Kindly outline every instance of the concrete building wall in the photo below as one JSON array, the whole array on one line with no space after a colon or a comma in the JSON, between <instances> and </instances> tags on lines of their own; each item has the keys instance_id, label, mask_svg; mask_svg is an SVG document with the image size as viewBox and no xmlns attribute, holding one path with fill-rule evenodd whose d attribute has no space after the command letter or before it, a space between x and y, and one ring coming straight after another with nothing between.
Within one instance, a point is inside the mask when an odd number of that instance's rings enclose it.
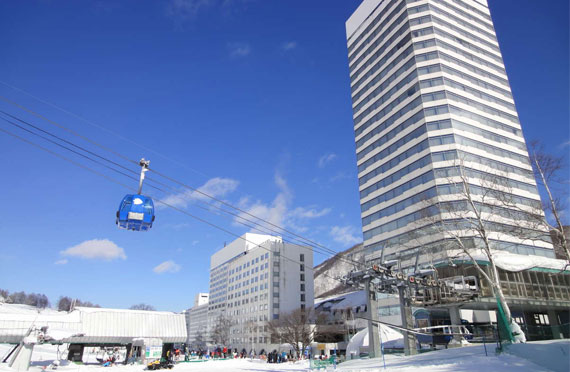
<instances>
[{"instance_id":1,"label":"concrete building wall","mask_svg":"<svg viewBox=\"0 0 570 372\"><path fill-rule=\"evenodd\" d=\"M239 350L253 348L258 351L269 348L269 336L265 322L277 318L282 314L303 307L309 309L313 307L313 257L311 248L283 242L281 238L267 235L247 234L243 236L249 243L244 245L243 239L238 239L216 253L216 259L211 260L219 265L211 267L211 284L210 291L217 290L216 303L210 302L208 317L210 331L214 327L218 316L223 315L233 322L230 332L230 346ZM248 244L253 241L259 244Z\"/></svg>"},{"instance_id":2,"label":"concrete building wall","mask_svg":"<svg viewBox=\"0 0 570 372\"><path fill-rule=\"evenodd\" d=\"M189 322L190 322L188 338L188 344L194 348L204 346L199 344L200 337L204 343L212 337L208 333L208 303L206 303L196 306L189 310Z\"/></svg>"},{"instance_id":3,"label":"concrete building wall","mask_svg":"<svg viewBox=\"0 0 570 372\"><path fill-rule=\"evenodd\" d=\"M209 302L209 294L207 293L199 293L195 296L194 305L194 306L198 306L206 304Z\"/></svg>"},{"instance_id":4,"label":"concrete building wall","mask_svg":"<svg viewBox=\"0 0 570 372\"><path fill-rule=\"evenodd\" d=\"M420 262L446 259L446 247L450 241L447 232L434 230L433 219L442 218L461 231L467 232L467 227L450 222L458 217L435 207L437 201L459 211L468 210L461 202L458 165L462 165L470 188L477 199L486 192L502 190L505 199L513 199L515 206L499 213L497 207L483 217L496 222L493 228L503 230L490 235L493 248L522 254L554 257L552 243L524 240L508 231L507 225L517 225L520 219L514 217L514 211L540 200L531 168L521 127L490 14L485 0L365 0L348 20L346 25L361 208L365 251L372 257L383 255L384 259L399 258L407 265L413 264L418 249L431 254L420 254ZM464 234L475 246L481 242L472 233ZM497 181L490 185L489 178Z\"/></svg>"}]
</instances>

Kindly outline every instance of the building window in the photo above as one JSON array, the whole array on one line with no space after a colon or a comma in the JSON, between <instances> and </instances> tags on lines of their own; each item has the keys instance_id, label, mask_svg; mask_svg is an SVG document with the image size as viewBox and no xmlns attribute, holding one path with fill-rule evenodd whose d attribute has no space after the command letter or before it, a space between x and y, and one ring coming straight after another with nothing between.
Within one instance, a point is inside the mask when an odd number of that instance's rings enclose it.
<instances>
[{"instance_id":1,"label":"building window","mask_svg":"<svg viewBox=\"0 0 570 372\"><path fill-rule=\"evenodd\" d=\"M301 291L305 291L305 284L303 283L300 284L300 289Z\"/></svg>"},{"instance_id":2,"label":"building window","mask_svg":"<svg viewBox=\"0 0 570 372\"><path fill-rule=\"evenodd\" d=\"M548 315L544 314L536 313L534 315L533 313L534 320L536 325L550 325Z\"/></svg>"},{"instance_id":3,"label":"building window","mask_svg":"<svg viewBox=\"0 0 570 372\"><path fill-rule=\"evenodd\" d=\"M303 262L304 262L304 254L300 254L300 261Z\"/></svg>"},{"instance_id":4,"label":"building window","mask_svg":"<svg viewBox=\"0 0 570 372\"><path fill-rule=\"evenodd\" d=\"M301 304L300 306L301 310L304 310L305 308L305 304Z\"/></svg>"},{"instance_id":5,"label":"building window","mask_svg":"<svg viewBox=\"0 0 570 372\"><path fill-rule=\"evenodd\" d=\"M305 294L301 294L300 296L301 302L305 302Z\"/></svg>"},{"instance_id":6,"label":"building window","mask_svg":"<svg viewBox=\"0 0 570 372\"><path fill-rule=\"evenodd\" d=\"M301 281L305 281L305 274L300 274L300 279Z\"/></svg>"},{"instance_id":7,"label":"building window","mask_svg":"<svg viewBox=\"0 0 570 372\"><path fill-rule=\"evenodd\" d=\"M304 267L305 269L304 265L305 264L300 264L300 271L304 271Z\"/></svg>"}]
</instances>

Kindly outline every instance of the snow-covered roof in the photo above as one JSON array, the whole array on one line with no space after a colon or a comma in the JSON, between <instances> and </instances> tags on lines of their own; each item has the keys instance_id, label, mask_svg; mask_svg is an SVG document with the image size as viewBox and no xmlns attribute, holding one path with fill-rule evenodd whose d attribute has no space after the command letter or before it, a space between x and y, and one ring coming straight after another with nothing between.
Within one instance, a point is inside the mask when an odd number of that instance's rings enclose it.
<instances>
[{"instance_id":1,"label":"snow-covered roof","mask_svg":"<svg viewBox=\"0 0 570 372\"><path fill-rule=\"evenodd\" d=\"M507 271L515 272L532 269L544 269L561 271L570 270L570 267L567 267L568 261L564 260L532 255L524 255L516 254L505 251L493 251L493 258L496 265L500 268ZM476 261L488 262L488 258L484 252L480 250L471 253L471 255ZM458 250L449 254L459 260L460 259L469 260L469 257L461 251Z\"/></svg>"},{"instance_id":2,"label":"snow-covered roof","mask_svg":"<svg viewBox=\"0 0 570 372\"><path fill-rule=\"evenodd\" d=\"M315 308L330 308L331 312L333 310L351 308L362 306L366 305L366 296L364 290L359 290L361 291L357 291L329 297L315 299Z\"/></svg>"},{"instance_id":3,"label":"snow-covered roof","mask_svg":"<svg viewBox=\"0 0 570 372\"><path fill-rule=\"evenodd\" d=\"M187 336L185 315L171 312L77 307L72 312L58 311L51 309L38 309L34 306L1 303L0 308L0 342L13 343L20 341L29 328L33 326L37 328L48 326L48 330L68 331L72 334L81 334L85 336L66 338L65 342L91 343L131 343L134 338L159 338L166 342L184 342Z\"/></svg>"}]
</instances>

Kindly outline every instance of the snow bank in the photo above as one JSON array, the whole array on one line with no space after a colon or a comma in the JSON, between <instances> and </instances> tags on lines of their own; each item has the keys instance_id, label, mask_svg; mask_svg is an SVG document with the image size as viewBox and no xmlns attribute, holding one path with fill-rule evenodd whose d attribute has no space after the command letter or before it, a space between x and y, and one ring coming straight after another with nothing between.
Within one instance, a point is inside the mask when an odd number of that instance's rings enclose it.
<instances>
[{"instance_id":1,"label":"snow bank","mask_svg":"<svg viewBox=\"0 0 570 372\"><path fill-rule=\"evenodd\" d=\"M436 351L408 357L385 355L386 365L386 371L382 367L382 358L346 361L337 366L336 370L340 372L380 372L387 371L410 372L469 372L473 371L494 372L506 372L510 371L523 372L568 371L568 356L570 352L570 340L562 341L536 342L512 345L507 353L497 355L488 347L487 357L482 345ZM235 371L278 372L310 372L308 361L293 363L269 364L259 360L238 359L236 360L212 361L197 363L178 363L171 372L231 372ZM143 372L145 365L117 365L113 367L105 368L97 364L78 365L62 361L56 372ZM43 368L47 367L46 372L53 371L51 364L57 357L57 347L53 345L39 345L34 348L30 372L43 372ZM0 364L0 372L16 372L4 364ZM7 352L11 346L4 344L0 344L0 354Z\"/></svg>"},{"instance_id":2,"label":"snow bank","mask_svg":"<svg viewBox=\"0 0 570 372\"><path fill-rule=\"evenodd\" d=\"M386 369L383 368L382 358L353 360L342 363L337 367L337 372L382 372L386 371L409 372L506 372L514 371L519 372L551 372L549 368L515 356L504 353L496 355L487 344L488 354L486 355L483 345L472 346L435 351L407 357L389 354L385 355ZM567 363L568 358L561 360Z\"/></svg>"},{"instance_id":3,"label":"snow bank","mask_svg":"<svg viewBox=\"0 0 570 372\"><path fill-rule=\"evenodd\" d=\"M383 347L387 349L398 348L403 348L403 335L391 328L383 324L379 324L379 334ZM361 352L361 348L366 348L369 346L368 329L365 328L354 335L351 339L347 346L346 352L347 356L354 355L358 356Z\"/></svg>"},{"instance_id":4,"label":"snow bank","mask_svg":"<svg viewBox=\"0 0 570 372\"><path fill-rule=\"evenodd\" d=\"M556 372L568 372L570 364L570 340L566 339L567 340L553 340L514 344L507 346L507 353L522 359L527 360Z\"/></svg>"},{"instance_id":5,"label":"snow bank","mask_svg":"<svg viewBox=\"0 0 570 372\"><path fill-rule=\"evenodd\" d=\"M526 341L526 337L520 326L513 320L509 326L512 336L513 334L514 339L514 343L525 343Z\"/></svg>"}]
</instances>

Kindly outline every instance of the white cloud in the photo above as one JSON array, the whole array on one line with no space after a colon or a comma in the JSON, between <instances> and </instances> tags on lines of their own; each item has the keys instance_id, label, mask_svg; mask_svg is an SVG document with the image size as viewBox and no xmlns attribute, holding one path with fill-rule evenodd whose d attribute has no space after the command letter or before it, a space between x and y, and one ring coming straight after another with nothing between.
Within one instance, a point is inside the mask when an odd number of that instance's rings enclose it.
<instances>
[{"instance_id":1,"label":"white cloud","mask_svg":"<svg viewBox=\"0 0 570 372\"><path fill-rule=\"evenodd\" d=\"M330 177L329 181L332 182L334 182L339 181L344 179L348 179L352 177L350 174L343 171L338 171L334 176Z\"/></svg>"},{"instance_id":2,"label":"white cloud","mask_svg":"<svg viewBox=\"0 0 570 372\"><path fill-rule=\"evenodd\" d=\"M307 226L307 220L315 219L327 215L332 210L328 208L319 209L315 206L290 208L293 200L293 194L286 181L280 174L276 173L274 180L279 190L279 191L271 203L264 203L260 201L253 201L247 197L242 197L238 203L239 207L247 212L245 213L240 213L240 217L256 222L265 227L272 230L279 230L274 225L284 228L290 228L298 232L304 232L308 230ZM238 224L242 222L249 224L248 222L238 218L234 218L234 223ZM266 223L259 221L247 214L248 213L257 217L270 223ZM276 234L278 232L266 232Z\"/></svg>"},{"instance_id":3,"label":"white cloud","mask_svg":"<svg viewBox=\"0 0 570 372\"><path fill-rule=\"evenodd\" d=\"M229 43L228 46L229 53L231 57L244 57L250 54L251 52L251 48L249 44L245 43Z\"/></svg>"},{"instance_id":4,"label":"white cloud","mask_svg":"<svg viewBox=\"0 0 570 372\"><path fill-rule=\"evenodd\" d=\"M62 259L57 261L53 264L60 265L64 265L68 263L68 260L66 259Z\"/></svg>"},{"instance_id":5,"label":"white cloud","mask_svg":"<svg viewBox=\"0 0 570 372\"><path fill-rule=\"evenodd\" d=\"M325 154L319 158L318 162L318 166L319 168L323 168L329 163L338 157L337 156L337 155L333 153L327 153L329 154Z\"/></svg>"},{"instance_id":6,"label":"white cloud","mask_svg":"<svg viewBox=\"0 0 570 372\"><path fill-rule=\"evenodd\" d=\"M217 177L207 181L204 185L198 188L198 191L202 193L217 197L222 197L229 193L234 191L237 187L239 185L239 181L227 178L221 178ZM197 199L207 199L207 197L199 193L197 193L193 196Z\"/></svg>"},{"instance_id":7,"label":"white cloud","mask_svg":"<svg viewBox=\"0 0 570 372\"><path fill-rule=\"evenodd\" d=\"M332 210L329 208L324 208L320 210L318 210L313 207L303 208L305 207L297 207L289 213L289 217L298 218L309 219L318 218L326 215Z\"/></svg>"},{"instance_id":8,"label":"white cloud","mask_svg":"<svg viewBox=\"0 0 570 372\"><path fill-rule=\"evenodd\" d=\"M197 189L199 191L186 190L178 194L170 195L162 200L165 203L180 208L186 208L190 202L197 200L208 200L209 198L203 194L206 194L216 198L220 198L234 191L239 186L239 181L227 178L216 177L209 180ZM161 202L156 205L161 208ZM162 207L166 207L163 204Z\"/></svg>"},{"instance_id":9,"label":"white cloud","mask_svg":"<svg viewBox=\"0 0 570 372\"><path fill-rule=\"evenodd\" d=\"M174 18L178 20L186 20L193 17L202 9L212 4L213 0L170 0L167 6L167 15Z\"/></svg>"},{"instance_id":10,"label":"white cloud","mask_svg":"<svg viewBox=\"0 0 570 372\"><path fill-rule=\"evenodd\" d=\"M173 261L171 259L160 264L153 268L153 271L158 274L166 273L167 272L171 273L175 273L179 271L181 268L181 266L177 264Z\"/></svg>"},{"instance_id":11,"label":"white cloud","mask_svg":"<svg viewBox=\"0 0 570 372\"><path fill-rule=\"evenodd\" d=\"M290 42L286 42L281 45L281 49L284 51L289 51L295 49L297 46L297 42L293 41L288 41Z\"/></svg>"},{"instance_id":12,"label":"white cloud","mask_svg":"<svg viewBox=\"0 0 570 372\"><path fill-rule=\"evenodd\" d=\"M330 233L334 241L338 242L346 246L351 246L360 243L362 240L360 236L361 232L353 226L342 226L344 227L337 226L333 226Z\"/></svg>"},{"instance_id":13,"label":"white cloud","mask_svg":"<svg viewBox=\"0 0 570 372\"><path fill-rule=\"evenodd\" d=\"M198 14L207 10L214 10L223 15L231 15L236 10L244 8L251 0L168 0L166 7L166 15L171 18L177 23L180 24L186 21L194 19Z\"/></svg>"},{"instance_id":14,"label":"white cloud","mask_svg":"<svg viewBox=\"0 0 570 372\"><path fill-rule=\"evenodd\" d=\"M280 190L274 199L270 204L265 204L259 201L251 203L248 197L242 198L239 203L248 213L267 221L275 225L284 226L285 217L287 213L289 205L292 199L292 194L284 178L276 172L274 179L277 186ZM252 221L252 217L244 213L240 213L240 217L246 218ZM235 218L234 222L244 222L243 220ZM263 224L266 226L272 228L270 224Z\"/></svg>"},{"instance_id":15,"label":"white cloud","mask_svg":"<svg viewBox=\"0 0 570 372\"><path fill-rule=\"evenodd\" d=\"M68 256L77 257L85 259L101 259L109 261L116 259L121 259L125 260L127 257L123 249L119 247L113 242L107 239L95 239L86 241L60 252L64 256Z\"/></svg>"}]
</instances>

